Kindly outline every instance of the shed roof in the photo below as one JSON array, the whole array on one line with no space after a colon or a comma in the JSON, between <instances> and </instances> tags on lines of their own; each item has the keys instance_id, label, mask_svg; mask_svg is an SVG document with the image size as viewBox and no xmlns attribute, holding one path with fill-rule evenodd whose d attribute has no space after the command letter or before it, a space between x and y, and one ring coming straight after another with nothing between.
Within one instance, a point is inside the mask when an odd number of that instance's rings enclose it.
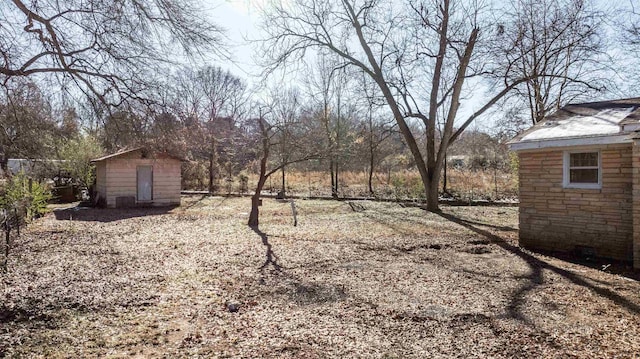
<instances>
[{"instance_id":1,"label":"shed roof","mask_svg":"<svg viewBox=\"0 0 640 359\"><path fill-rule=\"evenodd\" d=\"M512 149L519 150L552 147L598 144L631 142L631 133L640 129L640 98L625 99L566 105L526 131L517 136L509 142Z\"/></svg>"},{"instance_id":2,"label":"shed roof","mask_svg":"<svg viewBox=\"0 0 640 359\"><path fill-rule=\"evenodd\" d=\"M91 160L91 162L99 162L115 158L124 156L129 155L137 151L143 152L148 150L143 147L138 147L136 148L127 150L123 150L115 153ZM150 152L153 154L149 158L167 157L183 161L183 159L177 156L170 154L166 152Z\"/></svg>"}]
</instances>

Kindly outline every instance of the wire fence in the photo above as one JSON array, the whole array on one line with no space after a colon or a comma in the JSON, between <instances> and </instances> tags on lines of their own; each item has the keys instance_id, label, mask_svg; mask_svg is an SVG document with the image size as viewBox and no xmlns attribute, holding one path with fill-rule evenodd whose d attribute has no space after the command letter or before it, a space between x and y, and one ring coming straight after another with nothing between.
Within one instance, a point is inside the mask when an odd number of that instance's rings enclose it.
<instances>
[{"instance_id":1,"label":"wire fence","mask_svg":"<svg viewBox=\"0 0 640 359\"><path fill-rule=\"evenodd\" d=\"M12 244L12 231L14 239L20 237L20 228L25 225L26 212L22 206L14 205L7 209L6 208L0 209L0 227L4 233L1 268L2 272L6 273L8 268L8 261Z\"/></svg>"}]
</instances>

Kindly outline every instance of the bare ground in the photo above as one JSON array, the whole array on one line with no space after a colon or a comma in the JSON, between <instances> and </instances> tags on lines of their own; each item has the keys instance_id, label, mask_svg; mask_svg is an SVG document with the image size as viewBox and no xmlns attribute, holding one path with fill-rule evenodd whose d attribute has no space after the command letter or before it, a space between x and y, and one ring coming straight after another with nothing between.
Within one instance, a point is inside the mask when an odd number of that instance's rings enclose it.
<instances>
[{"instance_id":1,"label":"bare ground","mask_svg":"<svg viewBox=\"0 0 640 359\"><path fill-rule=\"evenodd\" d=\"M445 207L441 215L388 203L361 202L363 211L344 202L320 201L297 201L299 225L293 228L289 204L265 199L260 230L246 227L249 199L187 197L180 208L121 210L75 209L59 210L34 222L15 244L9 265L9 273L0 276L0 357L195 357L298 358L353 357L396 358L453 357L539 358L604 357L632 358L640 353L640 282L631 278L525 251L517 247L517 208Z\"/></svg>"}]
</instances>

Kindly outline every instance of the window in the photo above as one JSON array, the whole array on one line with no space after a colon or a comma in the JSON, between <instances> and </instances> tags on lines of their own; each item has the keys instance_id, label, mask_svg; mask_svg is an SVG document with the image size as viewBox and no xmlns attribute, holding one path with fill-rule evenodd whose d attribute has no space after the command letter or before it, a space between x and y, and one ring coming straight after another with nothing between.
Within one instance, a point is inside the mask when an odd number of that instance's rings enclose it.
<instances>
[{"instance_id":1,"label":"window","mask_svg":"<svg viewBox=\"0 0 640 359\"><path fill-rule=\"evenodd\" d=\"M601 179L600 152L596 151L572 152L568 151L564 153L564 186L571 188L590 188L597 189L601 188Z\"/></svg>"}]
</instances>

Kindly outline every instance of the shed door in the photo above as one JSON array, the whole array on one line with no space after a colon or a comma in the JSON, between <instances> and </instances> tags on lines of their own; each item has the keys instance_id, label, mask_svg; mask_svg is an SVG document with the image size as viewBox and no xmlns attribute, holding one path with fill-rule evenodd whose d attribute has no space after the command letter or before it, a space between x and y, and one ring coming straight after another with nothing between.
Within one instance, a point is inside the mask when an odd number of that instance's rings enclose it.
<instances>
[{"instance_id":1,"label":"shed door","mask_svg":"<svg viewBox=\"0 0 640 359\"><path fill-rule=\"evenodd\" d=\"M137 166L137 201L151 201L153 192L153 166Z\"/></svg>"}]
</instances>

